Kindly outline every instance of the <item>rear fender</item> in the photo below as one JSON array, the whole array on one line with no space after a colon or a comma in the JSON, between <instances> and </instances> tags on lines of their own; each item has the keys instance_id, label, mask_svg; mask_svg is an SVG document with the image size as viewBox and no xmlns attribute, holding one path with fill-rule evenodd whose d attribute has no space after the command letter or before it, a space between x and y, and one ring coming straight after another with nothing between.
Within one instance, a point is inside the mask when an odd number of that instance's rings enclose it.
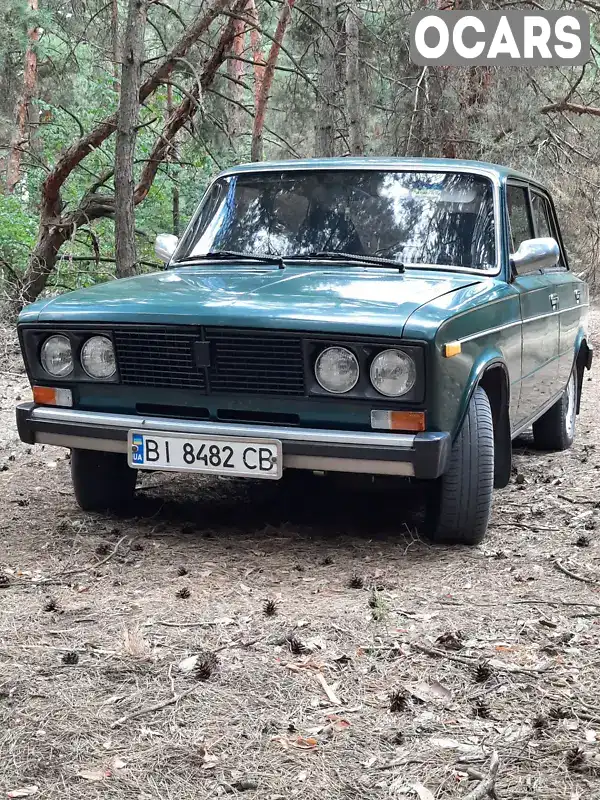
<instances>
[{"instance_id":1,"label":"rear fender","mask_svg":"<svg viewBox=\"0 0 600 800\"><path fill-rule=\"evenodd\" d=\"M577 407L577 415L580 411L581 400L583 385L583 376L585 369L590 370L592 365L593 357L593 347L589 344L586 332L582 327L577 336L574 353L574 363L576 371L578 384Z\"/></svg>"}]
</instances>

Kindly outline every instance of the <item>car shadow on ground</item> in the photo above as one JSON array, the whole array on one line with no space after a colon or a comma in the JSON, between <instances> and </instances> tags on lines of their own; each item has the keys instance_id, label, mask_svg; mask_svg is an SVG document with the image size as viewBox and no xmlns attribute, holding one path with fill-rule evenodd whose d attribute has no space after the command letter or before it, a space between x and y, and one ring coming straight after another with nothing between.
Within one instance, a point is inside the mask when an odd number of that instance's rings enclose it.
<instances>
[{"instance_id":1,"label":"car shadow on ground","mask_svg":"<svg viewBox=\"0 0 600 800\"><path fill-rule=\"evenodd\" d=\"M366 476L334 475L318 476L290 471L281 481L236 479L141 471L136 496L125 516L134 519L146 536L157 529L186 537L206 536L251 537L267 529L275 534L284 526L313 541L317 539L326 543L353 537L357 539L408 543L420 538L429 545L423 531L427 506L433 501L433 486L430 482L391 478L372 479ZM534 447L532 437L525 435L514 441L512 453L520 459L543 454Z\"/></svg>"},{"instance_id":2,"label":"car shadow on ground","mask_svg":"<svg viewBox=\"0 0 600 800\"><path fill-rule=\"evenodd\" d=\"M139 525L150 530L158 525L178 527L185 533L240 535L253 534L266 528L277 529L287 525L327 541L349 535L365 539L414 539L423 523L427 488L418 483L403 480L383 481L357 480L355 476L331 476L291 475L280 482L204 478L145 473L141 476L135 500L127 516L136 518Z\"/></svg>"}]
</instances>

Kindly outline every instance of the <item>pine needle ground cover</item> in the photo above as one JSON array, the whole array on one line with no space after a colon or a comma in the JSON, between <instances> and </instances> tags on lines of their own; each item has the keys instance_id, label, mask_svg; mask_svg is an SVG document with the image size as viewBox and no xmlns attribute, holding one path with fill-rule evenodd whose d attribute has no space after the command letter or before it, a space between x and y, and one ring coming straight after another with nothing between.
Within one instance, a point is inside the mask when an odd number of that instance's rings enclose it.
<instances>
[{"instance_id":1,"label":"pine needle ground cover","mask_svg":"<svg viewBox=\"0 0 600 800\"><path fill-rule=\"evenodd\" d=\"M142 476L142 490L127 520L81 513L75 506L68 481L69 462L62 451L17 443L12 407L28 391L12 338L6 334L0 345L0 791L28 790L41 798L197 799L240 794L262 800L345 798L467 798L490 777L501 800L600 798L598 671L600 660L600 436L596 370L585 388L575 447L563 455L535 452L527 438L515 444L515 475L510 487L496 494L490 535L475 549L432 548L416 536L421 511L414 491L355 492L331 482L269 485L155 474ZM406 520L406 536L395 536L399 517Z\"/></svg>"}]
</instances>

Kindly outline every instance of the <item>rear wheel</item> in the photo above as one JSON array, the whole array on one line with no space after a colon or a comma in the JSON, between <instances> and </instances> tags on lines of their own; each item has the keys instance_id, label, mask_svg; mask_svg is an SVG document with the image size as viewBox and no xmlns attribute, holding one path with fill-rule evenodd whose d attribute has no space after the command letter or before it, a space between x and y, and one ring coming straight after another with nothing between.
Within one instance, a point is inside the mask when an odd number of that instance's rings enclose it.
<instances>
[{"instance_id":1,"label":"rear wheel","mask_svg":"<svg viewBox=\"0 0 600 800\"><path fill-rule=\"evenodd\" d=\"M486 532L490 516L494 481L494 434L492 413L488 396L482 388L477 388L472 396L463 425L454 443L447 472L437 480L427 507L427 525L429 537L436 543L474 545L482 540Z\"/></svg>"},{"instance_id":2,"label":"rear wheel","mask_svg":"<svg viewBox=\"0 0 600 800\"><path fill-rule=\"evenodd\" d=\"M541 417L533 425L533 435L535 444L539 449L559 451L566 450L572 445L575 434L577 407L578 381L575 367L571 374L568 384L559 400Z\"/></svg>"},{"instance_id":3,"label":"rear wheel","mask_svg":"<svg viewBox=\"0 0 600 800\"><path fill-rule=\"evenodd\" d=\"M124 511L134 496L137 475L137 471L128 467L126 455L119 453L109 453L79 449L71 449L71 473L74 492L77 503L85 511Z\"/></svg>"}]
</instances>

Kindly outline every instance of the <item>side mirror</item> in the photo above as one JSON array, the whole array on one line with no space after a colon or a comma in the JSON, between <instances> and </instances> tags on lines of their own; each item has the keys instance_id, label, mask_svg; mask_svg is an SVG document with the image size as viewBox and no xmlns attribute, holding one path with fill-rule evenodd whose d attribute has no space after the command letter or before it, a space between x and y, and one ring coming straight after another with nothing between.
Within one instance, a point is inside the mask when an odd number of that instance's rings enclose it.
<instances>
[{"instance_id":1,"label":"side mirror","mask_svg":"<svg viewBox=\"0 0 600 800\"><path fill-rule=\"evenodd\" d=\"M169 262L177 247L179 242L179 240L177 236L170 234L161 234L157 236L155 243L155 253L158 258L165 263Z\"/></svg>"},{"instance_id":2,"label":"side mirror","mask_svg":"<svg viewBox=\"0 0 600 800\"><path fill-rule=\"evenodd\" d=\"M556 266L560 258L560 251L559 246L555 239L551 237L543 237L523 241L520 245L516 253L512 254L510 260L514 269L519 273Z\"/></svg>"}]
</instances>

